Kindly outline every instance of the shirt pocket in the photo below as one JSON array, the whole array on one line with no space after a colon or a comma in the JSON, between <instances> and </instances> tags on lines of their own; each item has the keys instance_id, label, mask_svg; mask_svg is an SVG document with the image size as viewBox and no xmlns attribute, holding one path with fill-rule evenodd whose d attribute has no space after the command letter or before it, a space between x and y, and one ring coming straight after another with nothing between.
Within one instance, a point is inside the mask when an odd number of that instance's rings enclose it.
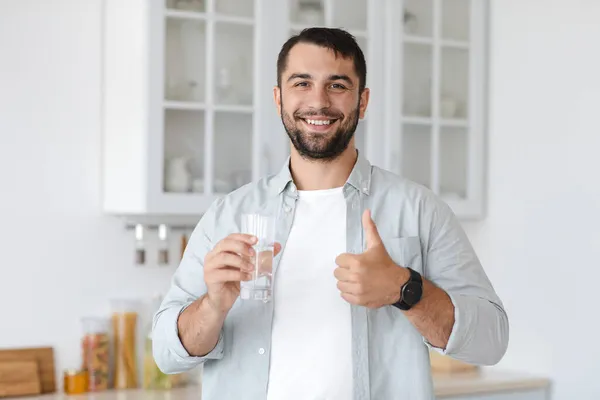
<instances>
[{"instance_id":1,"label":"shirt pocket","mask_svg":"<svg viewBox=\"0 0 600 400\"><path fill-rule=\"evenodd\" d=\"M420 240L418 236L412 236L410 237L400 237L382 238L382 241L388 253L394 262L400 266L405 267L409 267L423 275L423 261Z\"/></svg>"}]
</instances>

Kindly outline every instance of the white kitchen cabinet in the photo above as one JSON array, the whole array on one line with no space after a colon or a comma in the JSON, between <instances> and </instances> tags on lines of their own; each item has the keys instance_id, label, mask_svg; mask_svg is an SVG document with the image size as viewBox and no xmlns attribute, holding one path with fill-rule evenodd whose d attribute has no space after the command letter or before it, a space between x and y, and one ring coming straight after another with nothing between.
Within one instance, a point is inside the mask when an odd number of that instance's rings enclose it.
<instances>
[{"instance_id":1,"label":"white kitchen cabinet","mask_svg":"<svg viewBox=\"0 0 600 400\"><path fill-rule=\"evenodd\" d=\"M289 8L290 33L298 33L304 26L317 25L345 28L353 34L362 48L367 60L367 85L372 91L366 119L359 122L356 134L356 144L374 164L393 171L426 186L442 197L461 219L481 218L484 214L485 131L487 4L485 0L362 0L344 1L342 6L341 0L288 0Z\"/></svg>"},{"instance_id":2,"label":"white kitchen cabinet","mask_svg":"<svg viewBox=\"0 0 600 400\"><path fill-rule=\"evenodd\" d=\"M138 221L152 217L167 223L174 218L189 217L193 223L215 199L245 183L278 170L289 153L288 139L273 103L272 89L276 82L276 59L282 44L291 35L310 25L348 28L365 52L371 98L365 119L359 122L355 143L373 163L424 184L443 197L461 218L481 217L483 210L484 143L485 131L485 1L464 0L186 0L105 0L103 22L103 208L106 213ZM168 178L177 172L185 162L191 174L189 181Z\"/></svg>"},{"instance_id":3,"label":"white kitchen cabinet","mask_svg":"<svg viewBox=\"0 0 600 400\"><path fill-rule=\"evenodd\" d=\"M103 31L103 206L106 213L125 217L131 220L142 220L154 217L164 222L189 216L192 223L216 198L272 170L274 166L271 157L279 151L269 136L280 122L273 104L271 87L275 84L275 63L281 39L285 36L283 24L271 21L271 12L282 8L276 0L149 0L106 0L104 4Z\"/></svg>"},{"instance_id":4,"label":"white kitchen cabinet","mask_svg":"<svg viewBox=\"0 0 600 400\"><path fill-rule=\"evenodd\" d=\"M386 83L384 97L384 131L377 156L382 166L426 186L441 196L461 219L481 218L484 214L485 124L487 79L486 74L487 2L483 0L387 0L384 25L385 59L382 72Z\"/></svg>"}]
</instances>

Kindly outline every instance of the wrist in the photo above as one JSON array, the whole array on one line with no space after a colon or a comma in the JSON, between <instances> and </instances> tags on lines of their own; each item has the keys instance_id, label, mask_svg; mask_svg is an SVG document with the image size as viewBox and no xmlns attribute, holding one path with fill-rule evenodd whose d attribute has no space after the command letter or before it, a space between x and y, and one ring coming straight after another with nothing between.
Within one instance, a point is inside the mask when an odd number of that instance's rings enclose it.
<instances>
[{"instance_id":1,"label":"wrist","mask_svg":"<svg viewBox=\"0 0 600 400\"><path fill-rule=\"evenodd\" d=\"M393 274L391 280L395 288L397 288L395 294L391 300L390 305L397 303L401 298L401 289L406 283L410 278L410 273L408 269L404 267L398 265L394 265Z\"/></svg>"},{"instance_id":2,"label":"wrist","mask_svg":"<svg viewBox=\"0 0 600 400\"><path fill-rule=\"evenodd\" d=\"M230 308L217 298L208 293L201 298L201 303L204 303L209 310L216 315L223 316L223 317L228 313Z\"/></svg>"}]
</instances>

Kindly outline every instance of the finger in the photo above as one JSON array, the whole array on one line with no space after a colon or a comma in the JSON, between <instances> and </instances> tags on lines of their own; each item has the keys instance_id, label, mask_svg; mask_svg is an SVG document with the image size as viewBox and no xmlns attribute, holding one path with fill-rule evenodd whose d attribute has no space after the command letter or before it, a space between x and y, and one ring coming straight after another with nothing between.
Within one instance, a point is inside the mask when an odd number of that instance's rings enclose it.
<instances>
[{"instance_id":1,"label":"finger","mask_svg":"<svg viewBox=\"0 0 600 400\"><path fill-rule=\"evenodd\" d=\"M361 303L358 297L355 295L342 292L341 293L341 297L349 303L355 305L361 305Z\"/></svg>"},{"instance_id":2,"label":"finger","mask_svg":"<svg viewBox=\"0 0 600 400\"><path fill-rule=\"evenodd\" d=\"M251 257L255 256L255 252L251 245L241 240L229 237L222 240L216 245L214 250L216 254L223 252L227 252L236 253L244 256Z\"/></svg>"},{"instance_id":3,"label":"finger","mask_svg":"<svg viewBox=\"0 0 600 400\"><path fill-rule=\"evenodd\" d=\"M252 279L252 275L239 269L226 267L228 268L223 268L214 270L209 274L206 275L206 283L219 283L234 282L247 281Z\"/></svg>"},{"instance_id":4,"label":"finger","mask_svg":"<svg viewBox=\"0 0 600 400\"><path fill-rule=\"evenodd\" d=\"M377 246L382 244L382 241L375 224L372 218L370 210L366 209L362 217L362 223L365 231L366 237L367 250Z\"/></svg>"},{"instance_id":5,"label":"finger","mask_svg":"<svg viewBox=\"0 0 600 400\"><path fill-rule=\"evenodd\" d=\"M232 253L228 252L220 252L211 260L211 264L213 264L215 269L220 269L228 267L240 269L246 271L252 271L254 268L253 264L246 259L237 254Z\"/></svg>"},{"instance_id":6,"label":"finger","mask_svg":"<svg viewBox=\"0 0 600 400\"><path fill-rule=\"evenodd\" d=\"M282 245L280 243L276 242L274 245L274 256L277 256L282 249Z\"/></svg>"},{"instance_id":7,"label":"finger","mask_svg":"<svg viewBox=\"0 0 600 400\"><path fill-rule=\"evenodd\" d=\"M252 245L256 244L258 240L256 236L254 235L238 233L234 233L227 236L227 239L230 239L244 242L250 245Z\"/></svg>"},{"instance_id":8,"label":"finger","mask_svg":"<svg viewBox=\"0 0 600 400\"><path fill-rule=\"evenodd\" d=\"M357 296L362 294L361 293L361 287L357 283L340 281L337 284L337 288L343 293Z\"/></svg>"},{"instance_id":9,"label":"finger","mask_svg":"<svg viewBox=\"0 0 600 400\"><path fill-rule=\"evenodd\" d=\"M357 260L357 256L353 254L347 253L342 253L336 257L335 262L339 267L346 268L351 268L352 265L356 264Z\"/></svg>"},{"instance_id":10,"label":"finger","mask_svg":"<svg viewBox=\"0 0 600 400\"><path fill-rule=\"evenodd\" d=\"M353 281L353 275L350 270L351 269L339 267L334 270L334 276L338 281L351 282Z\"/></svg>"}]
</instances>

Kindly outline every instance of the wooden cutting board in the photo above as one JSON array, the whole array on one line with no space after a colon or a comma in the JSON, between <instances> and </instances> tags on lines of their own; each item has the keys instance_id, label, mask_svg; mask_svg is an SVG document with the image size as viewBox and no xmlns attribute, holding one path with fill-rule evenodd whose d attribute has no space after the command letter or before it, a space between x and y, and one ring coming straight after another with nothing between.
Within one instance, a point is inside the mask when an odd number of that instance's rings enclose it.
<instances>
[{"instance_id":1,"label":"wooden cutting board","mask_svg":"<svg viewBox=\"0 0 600 400\"><path fill-rule=\"evenodd\" d=\"M437 373L446 373L469 372L477 371L478 367L452 358L441 354L432 349L430 351L430 358L431 368L432 372Z\"/></svg>"},{"instance_id":2,"label":"wooden cutting board","mask_svg":"<svg viewBox=\"0 0 600 400\"><path fill-rule=\"evenodd\" d=\"M27 361L8 361L0 362L0 397L30 395L41 394L41 384L38 369L38 362L31 360Z\"/></svg>"},{"instance_id":3,"label":"wooden cutting board","mask_svg":"<svg viewBox=\"0 0 600 400\"><path fill-rule=\"evenodd\" d=\"M41 347L39 348L28 348L6 349L0 349L0 363L20 361L32 361L36 362L41 385L41 393L53 393L56 391L55 374L53 347Z\"/></svg>"}]
</instances>

